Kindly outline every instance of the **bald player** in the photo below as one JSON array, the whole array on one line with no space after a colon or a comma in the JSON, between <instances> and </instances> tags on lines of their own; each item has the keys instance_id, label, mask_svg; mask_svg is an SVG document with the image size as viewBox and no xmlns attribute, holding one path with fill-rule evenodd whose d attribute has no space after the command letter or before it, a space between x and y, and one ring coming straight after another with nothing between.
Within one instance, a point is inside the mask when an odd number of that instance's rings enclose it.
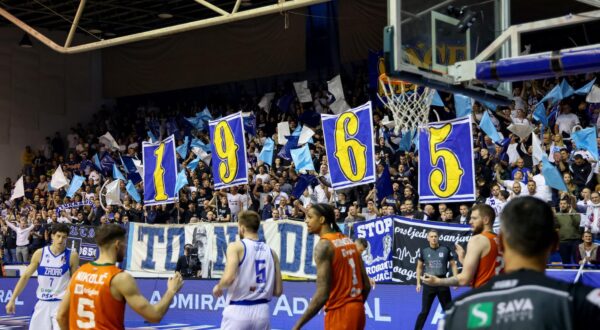
<instances>
[{"instance_id":1,"label":"bald player","mask_svg":"<svg viewBox=\"0 0 600 330\"><path fill-rule=\"evenodd\" d=\"M474 288L481 287L502 270L503 266L503 260L499 250L498 239L496 235L493 231L493 226L496 215L493 208L486 204L477 204L472 209L471 216L469 222L471 226L473 235L468 242L466 256L464 249L458 244L456 244L456 253L463 266L462 273L448 278L439 278L430 274L425 273L422 280L426 285L433 286L465 286L470 285Z\"/></svg>"}]
</instances>

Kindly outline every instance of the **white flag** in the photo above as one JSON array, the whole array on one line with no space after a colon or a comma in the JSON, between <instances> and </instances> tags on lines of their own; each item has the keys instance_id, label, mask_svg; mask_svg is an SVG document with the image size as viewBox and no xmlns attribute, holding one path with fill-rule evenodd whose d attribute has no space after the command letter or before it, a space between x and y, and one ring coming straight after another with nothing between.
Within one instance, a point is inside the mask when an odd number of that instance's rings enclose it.
<instances>
[{"instance_id":1,"label":"white flag","mask_svg":"<svg viewBox=\"0 0 600 330\"><path fill-rule=\"evenodd\" d=\"M119 149L119 145L109 132L108 132L101 136L99 138L99 142L103 144L110 149L115 150Z\"/></svg>"},{"instance_id":2,"label":"white flag","mask_svg":"<svg viewBox=\"0 0 600 330\"><path fill-rule=\"evenodd\" d=\"M350 109L350 106L346 103L342 84L340 75L338 75L328 82L328 91L335 97L335 101L329 105L330 109L336 114L338 114Z\"/></svg>"},{"instance_id":3,"label":"white flag","mask_svg":"<svg viewBox=\"0 0 600 330\"><path fill-rule=\"evenodd\" d=\"M193 153L201 159L206 165L210 165L212 158L211 154L198 147L193 147L192 149L192 153Z\"/></svg>"},{"instance_id":4,"label":"white flag","mask_svg":"<svg viewBox=\"0 0 600 330\"><path fill-rule=\"evenodd\" d=\"M287 144L287 138L284 136L289 136L291 135L289 125L290 124L286 121L287 122L280 122L277 124L278 144L283 145Z\"/></svg>"},{"instance_id":5,"label":"white flag","mask_svg":"<svg viewBox=\"0 0 600 330\"><path fill-rule=\"evenodd\" d=\"M66 178L64 174L60 165L59 165L52 176L50 184L51 185L53 189L57 190L69 184L69 182Z\"/></svg>"},{"instance_id":6,"label":"white flag","mask_svg":"<svg viewBox=\"0 0 600 330\"><path fill-rule=\"evenodd\" d=\"M315 133L313 130L306 126L303 126L299 137L298 144L299 145L306 144Z\"/></svg>"},{"instance_id":7,"label":"white flag","mask_svg":"<svg viewBox=\"0 0 600 330\"><path fill-rule=\"evenodd\" d=\"M258 105L258 107L262 109L268 114L270 111L271 105L273 100L275 96L275 93L271 92L272 93L267 93L263 96Z\"/></svg>"},{"instance_id":8,"label":"white flag","mask_svg":"<svg viewBox=\"0 0 600 330\"><path fill-rule=\"evenodd\" d=\"M114 180L113 182L109 183L106 187L107 192L105 196L107 205L122 205L122 204L120 200L120 180Z\"/></svg>"},{"instance_id":9,"label":"white flag","mask_svg":"<svg viewBox=\"0 0 600 330\"><path fill-rule=\"evenodd\" d=\"M588 94L586 98L586 102L591 103L600 103L600 89L598 86L594 85Z\"/></svg>"},{"instance_id":10,"label":"white flag","mask_svg":"<svg viewBox=\"0 0 600 330\"><path fill-rule=\"evenodd\" d=\"M339 114L351 108L350 107L346 102L345 99L336 99L333 103L329 105L330 108L334 114Z\"/></svg>"},{"instance_id":11,"label":"white flag","mask_svg":"<svg viewBox=\"0 0 600 330\"><path fill-rule=\"evenodd\" d=\"M533 147L532 158L533 164L536 165L540 163L541 162L544 155L544 152L541 146L541 142L537 135L534 133L532 133L532 149Z\"/></svg>"},{"instance_id":12,"label":"white flag","mask_svg":"<svg viewBox=\"0 0 600 330\"><path fill-rule=\"evenodd\" d=\"M295 82L293 83L296 94L300 102L303 103L312 102L312 96L310 90L308 89L308 85L307 80L299 82Z\"/></svg>"},{"instance_id":13,"label":"white flag","mask_svg":"<svg viewBox=\"0 0 600 330\"><path fill-rule=\"evenodd\" d=\"M21 176L17 181L15 184L15 185L14 189L10 198L11 201L17 198L23 197L24 195L24 189L23 176Z\"/></svg>"},{"instance_id":14,"label":"white flag","mask_svg":"<svg viewBox=\"0 0 600 330\"><path fill-rule=\"evenodd\" d=\"M512 123L514 124L509 125L507 129L513 133L518 136L523 140L527 138L533 131L533 126L526 124L516 124Z\"/></svg>"}]
</instances>

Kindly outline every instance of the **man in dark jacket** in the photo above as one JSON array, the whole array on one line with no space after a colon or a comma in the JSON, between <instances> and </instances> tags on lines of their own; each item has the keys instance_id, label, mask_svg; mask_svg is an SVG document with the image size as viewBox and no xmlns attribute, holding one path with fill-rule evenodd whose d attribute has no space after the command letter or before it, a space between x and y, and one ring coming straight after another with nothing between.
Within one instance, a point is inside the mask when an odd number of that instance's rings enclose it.
<instances>
[{"instance_id":1,"label":"man in dark jacket","mask_svg":"<svg viewBox=\"0 0 600 330\"><path fill-rule=\"evenodd\" d=\"M578 187L579 191L583 190L591 178L591 174L592 170L591 164L586 160L585 160L581 154L576 154L574 157L574 161L571 166L571 170L573 174L573 180L574 184Z\"/></svg>"}]
</instances>

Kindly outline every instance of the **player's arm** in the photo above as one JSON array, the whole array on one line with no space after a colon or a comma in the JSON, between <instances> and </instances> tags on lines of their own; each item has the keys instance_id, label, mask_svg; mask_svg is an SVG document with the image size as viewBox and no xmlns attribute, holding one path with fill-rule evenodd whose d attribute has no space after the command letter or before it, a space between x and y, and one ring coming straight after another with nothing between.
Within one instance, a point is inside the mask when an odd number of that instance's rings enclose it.
<instances>
[{"instance_id":1,"label":"player's arm","mask_svg":"<svg viewBox=\"0 0 600 330\"><path fill-rule=\"evenodd\" d=\"M463 268L461 273L455 276L441 279L425 273L423 280L426 284L434 286L466 286L471 283L475 275L476 270L478 266L482 250L483 250L483 242L479 236L474 236L469 241L467 248L467 252L464 259Z\"/></svg>"},{"instance_id":2,"label":"player's arm","mask_svg":"<svg viewBox=\"0 0 600 330\"><path fill-rule=\"evenodd\" d=\"M360 268L361 276L362 278L363 288L362 292L363 302L367 302L366 301L372 288L371 283L371 281L366 271L362 257L358 256L360 257L357 258L359 263L358 267Z\"/></svg>"},{"instance_id":3,"label":"player's arm","mask_svg":"<svg viewBox=\"0 0 600 330\"><path fill-rule=\"evenodd\" d=\"M274 296L279 297L283 292L283 284L281 271L280 267L280 263L279 259L277 255L273 250L272 254L275 266L275 285L273 293Z\"/></svg>"},{"instance_id":4,"label":"player's arm","mask_svg":"<svg viewBox=\"0 0 600 330\"><path fill-rule=\"evenodd\" d=\"M67 288L62 300L57 311L56 318L58 324L61 330L69 330L69 319L70 299L70 295L69 288Z\"/></svg>"},{"instance_id":5,"label":"player's arm","mask_svg":"<svg viewBox=\"0 0 600 330\"><path fill-rule=\"evenodd\" d=\"M234 282L239 267L240 259L240 254L244 252L244 247L240 241L236 241L228 246L226 254L226 263L224 271L222 276L220 280L213 289L213 296L218 297L222 296L223 290L229 287Z\"/></svg>"},{"instance_id":6,"label":"player's arm","mask_svg":"<svg viewBox=\"0 0 600 330\"><path fill-rule=\"evenodd\" d=\"M39 264L41 258L42 250L43 249L39 249L34 252L30 263L27 267L14 288L13 293L9 301L6 305L6 314L15 314L15 302L17 298L22 292L25 288L29 279L33 274L36 270Z\"/></svg>"},{"instance_id":7,"label":"player's arm","mask_svg":"<svg viewBox=\"0 0 600 330\"><path fill-rule=\"evenodd\" d=\"M330 242L326 240L320 240L315 249L315 260L317 269L316 286L317 286L316 291L311 300L309 305L304 313L297 322L293 329L301 329L301 327L313 318L321 309L325 304L329 296L331 283L332 262L334 251Z\"/></svg>"},{"instance_id":8,"label":"player's arm","mask_svg":"<svg viewBox=\"0 0 600 330\"><path fill-rule=\"evenodd\" d=\"M70 273L71 275L75 273L78 270L80 261L78 252L74 250L71 251L70 262Z\"/></svg>"},{"instance_id":9,"label":"player's arm","mask_svg":"<svg viewBox=\"0 0 600 330\"><path fill-rule=\"evenodd\" d=\"M423 263L421 259L420 258L417 260L416 275L416 279L417 283L416 287L416 291L418 294L421 290L421 278L423 271Z\"/></svg>"},{"instance_id":10,"label":"player's arm","mask_svg":"<svg viewBox=\"0 0 600 330\"><path fill-rule=\"evenodd\" d=\"M179 273L168 279L167 289L158 303L154 304L150 304L148 301L140 292L134 278L129 274L125 272L118 273L120 274L115 275L111 283L111 292L113 287L126 301L130 307L147 321L153 323L159 323L166 313L175 294L180 290L183 285L183 279Z\"/></svg>"}]
</instances>

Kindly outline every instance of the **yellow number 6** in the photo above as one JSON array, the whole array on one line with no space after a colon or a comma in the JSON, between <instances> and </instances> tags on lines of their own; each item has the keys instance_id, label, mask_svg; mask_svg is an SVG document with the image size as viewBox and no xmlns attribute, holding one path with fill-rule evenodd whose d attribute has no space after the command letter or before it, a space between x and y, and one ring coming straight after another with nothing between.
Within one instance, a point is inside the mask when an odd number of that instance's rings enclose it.
<instances>
[{"instance_id":1,"label":"yellow number 6","mask_svg":"<svg viewBox=\"0 0 600 330\"><path fill-rule=\"evenodd\" d=\"M237 151L240 147L235 143L235 139L232 130L227 121L220 121L215 127L214 135L215 151L221 161L218 167L219 177L222 183L230 183L236 178L238 170L238 166Z\"/></svg>"},{"instance_id":2,"label":"yellow number 6","mask_svg":"<svg viewBox=\"0 0 600 330\"><path fill-rule=\"evenodd\" d=\"M345 112L337 120L335 126L335 156L338 161L341 170L344 176L349 180L353 182L357 182L363 179L366 174L366 169L367 157L366 155L367 147L354 138L347 138L347 136L355 136L359 130L359 118L352 112Z\"/></svg>"},{"instance_id":3,"label":"yellow number 6","mask_svg":"<svg viewBox=\"0 0 600 330\"><path fill-rule=\"evenodd\" d=\"M430 187L432 192L438 197L445 198L452 196L458 191L464 171L460 166L459 160L452 151L445 148L437 148L438 145L446 141L452 131L452 125L447 124L439 128L429 128L430 137L429 142L430 159L431 165L435 167L430 174ZM437 167L441 160L446 171L444 171Z\"/></svg>"}]
</instances>

